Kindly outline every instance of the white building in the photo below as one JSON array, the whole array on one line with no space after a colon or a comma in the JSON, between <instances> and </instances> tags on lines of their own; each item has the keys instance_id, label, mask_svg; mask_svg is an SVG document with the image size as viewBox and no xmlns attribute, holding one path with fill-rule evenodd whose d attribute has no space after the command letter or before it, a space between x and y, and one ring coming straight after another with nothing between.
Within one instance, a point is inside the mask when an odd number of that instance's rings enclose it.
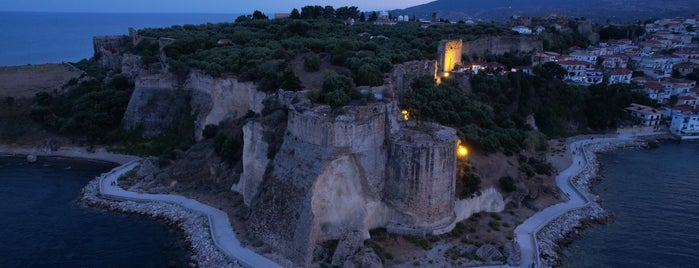
<instances>
[{"instance_id":1,"label":"white building","mask_svg":"<svg viewBox=\"0 0 699 268\"><path fill-rule=\"evenodd\" d=\"M565 69L567 73L564 77L564 80L576 82L582 82L587 73L587 69L590 64L584 61L570 60L560 61L559 60L558 64Z\"/></svg>"},{"instance_id":2,"label":"white building","mask_svg":"<svg viewBox=\"0 0 699 268\"><path fill-rule=\"evenodd\" d=\"M633 103L631 106L625 109L630 112L631 115L637 118L641 119L641 126L646 127L652 127L656 130L659 126L663 115L663 111L647 106Z\"/></svg>"},{"instance_id":3,"label":"white building","mask_svg":"<svg viewBox=\"0 0 699 268\"><path fill-rule=\"evenodd\" d=\"M529 28L525 26L519 25L521 26L516 26L512 28L512 31L519 32L517 33L524 34L531 34L532 32L533 31Z\"/></svg>"},{"instance_id":4,"label":"white building","mask_svg":"<svg viewBox=\"0 0 699 268\"><path fill-rule=\"evenodd\" d=\"M699 113L681 112L680 113L676 113L672 116L672 120L670 126L670 131L674 134L679 136L683 139L699 139Z\"/></svg>"}]
</instances>

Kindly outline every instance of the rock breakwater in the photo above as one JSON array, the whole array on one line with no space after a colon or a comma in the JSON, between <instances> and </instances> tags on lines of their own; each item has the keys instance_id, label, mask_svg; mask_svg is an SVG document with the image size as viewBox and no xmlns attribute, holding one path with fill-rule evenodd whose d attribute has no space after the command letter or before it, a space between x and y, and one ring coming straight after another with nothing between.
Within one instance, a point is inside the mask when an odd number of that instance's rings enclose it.
<instances>
[{"instance_id":1,"label":"rock breakwater","mask_svg":"<svg viewBox=\"0 0 699 268\"><path fill-rule=\"evenodd\" d=\"M119 201L101 198L99 195L99 177L88 183L83 189L81 200L91 206L104 208L123 213L136 213L163 220L178 227L183 232L192 254L190 266L195 267L243 267L237 261L229 259L217 248L212 239L207 219L200 215L189 211L176 205L159 202L149 202Z\"/></svg>"},{"instance_id":2,"label":"rock breakwater","mask_svg":"<svg viewBox=\"0 0 699 268\"><path fill-rule=\"evenodd\" d=\"M611 216L600 204L599 197L591 191L591 182L598 177L599 167L599 163L597 159L597 153L609 151L622 148L638 148L647 146L647 142L640 140L617 139L613 140L599 141L592 139L582 145L580 151L584 154L585 166L583 170L569 181L573 186L577 192L581 194L588 202L584 207L570 211L552 220L536 233L537 246L541 260L539 267L555 267L560 266L559 252L561 244L564 244L577 234L579 230L590 224L606 222Z\"/></svg>"}]
</instances>

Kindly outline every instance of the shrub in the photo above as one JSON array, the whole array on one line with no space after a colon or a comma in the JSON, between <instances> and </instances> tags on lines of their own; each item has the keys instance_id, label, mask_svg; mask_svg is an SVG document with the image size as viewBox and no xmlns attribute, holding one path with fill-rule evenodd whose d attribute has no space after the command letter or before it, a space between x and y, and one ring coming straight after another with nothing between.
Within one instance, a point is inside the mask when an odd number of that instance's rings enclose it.
<instances>
[{"instance_id":1,"label":"shrub","mask_svg":"<svg viewBox=\"0 0 699 268\"><path fill-rule=\"evenodd\" d=\"M205 127L202 134L205 139L209 139L214 137L218 134L219 128L217 125L211 124L209 124L205 126Z\"/></svg>"},{"instance_id":2,"label":"shrub","mask_svg":"<svg viewBox=\"0 0 699 268\"><path fill-rule=\"evenodd\" d=\"M511 176L507 175L509 176L504 176L499 179L499 182L502 190L508 193L515 191L517 189L515 183L514 179Z\"/></svg>"},{"instance_id":3,"label":"shrub","mask_svg":"<svg viewBox=\"0 0 699 268\"><path fill-rule=\"evenodd\" d=\"M304 66L304 70L310 72L314 72L319 71L321 63L320 59L317 55L313 54L315 55L304 57L304 61L303 66Z\"/></svg>"}]
</instances>

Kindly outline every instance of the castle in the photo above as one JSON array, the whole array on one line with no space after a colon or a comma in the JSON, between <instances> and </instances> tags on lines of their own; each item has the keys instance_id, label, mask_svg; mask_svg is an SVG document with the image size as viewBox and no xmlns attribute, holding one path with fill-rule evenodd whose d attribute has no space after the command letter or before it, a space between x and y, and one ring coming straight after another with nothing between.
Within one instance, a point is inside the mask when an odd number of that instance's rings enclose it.
<instances>
[{"instance_id":1,"label":"castle","mask_svg":"<svg viewBox=\"0 0 699 268\"><path fill-rule=\"evenodd\" d=\"M463 214L455 209L458 205L455 190L458 139L454 129L427 122L416 123L403 117L396 100L386 99L358 106L346 106L340 114L325 105L312 105L302 92L280 92L274 95L287 112L286 125L278 151L270 159L268 151L270 131L260 122L253 120L244 125L243 171L237 184L231 188L240 193L251 210L248 226L251 233L275 251L304 267L312 263L316 249L325 241L336 240L341 242L333 257L333 265L341 265L346 258L362 246L362 241L369 238L369 229L385 228L392 233L413 235L440 234L450 231ZM242 105L259 113L263 97L249 91L255 86L234 82L235 78L213 78L197 72L191 73L183 84L172 85L178 82L166 73L140 77L141 72L132 72L138 82L133 96L173 94L182 90L193 96L193 110L199 110L196 129L201 129L206 122L219 122L224 115L241 117L242 113L234 100L242 99L252 103ZM461 63L461 40L441 42L439 61L410 62L395 66L382 90L399 99L406 95L414 78L448 72ZM133 35L118 38L95 37L95 50L108 55L111 59L102 65L124 64L127 56L118 57L118 51L110 46L135 40ZM130 101L124 124L149 122L150 116L141 113L143 107L156 105L158 101L171 99L152 96L146 100ZM159 122L152 129L162 128L166 122Z\"/></svg>"}]
</instances>

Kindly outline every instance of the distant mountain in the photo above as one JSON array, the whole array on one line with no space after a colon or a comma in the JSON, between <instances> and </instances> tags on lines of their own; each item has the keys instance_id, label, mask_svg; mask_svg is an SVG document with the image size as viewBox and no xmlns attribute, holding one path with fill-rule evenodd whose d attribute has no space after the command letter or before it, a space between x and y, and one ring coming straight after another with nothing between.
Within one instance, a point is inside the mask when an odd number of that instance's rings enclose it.
<instances>
[{"instance_id":1,"label":"distant mountain","mask_svg":"<svg viewBox=\"0 0 699 268\"><path fill-rule=\"evenodd\" d=\"M626 22L639 19L659 18L692 15L699 14L699 0L590 0L584 1L576 0L438 0L432 2L400 10L391 11L395 15L406 15L427 19L431 18L433 12L437 12L437 18L442 18L452 20L476 19L501 21L506 20L513 15L546 16L555 13L563 13L570 17L584 17L592 19L598 22L603 22L608 19L615 22Z\"/></svg>"}]
</instances>

